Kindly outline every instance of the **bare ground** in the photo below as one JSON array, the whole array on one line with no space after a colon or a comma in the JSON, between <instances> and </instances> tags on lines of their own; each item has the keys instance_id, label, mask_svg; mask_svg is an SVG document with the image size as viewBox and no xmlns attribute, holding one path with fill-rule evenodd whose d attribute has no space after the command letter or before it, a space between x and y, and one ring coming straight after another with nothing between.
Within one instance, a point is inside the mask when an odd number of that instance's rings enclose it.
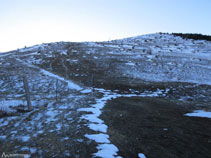
<instances>
[{"instance_id":1,"label":"bare ground","mask_svg":"<svg viewBox=\"0 0 211 158\"><path fill-rule=\"evenodd\" d=\"M108 130L111 140L119 149L119 155L120 155L126 158L137 157L139 153L144 153L147 157L152 158L162 157L165 158L211 158L211 120L207 118L186 117L184 114L190 111L193 107L193 105L187 104L183 104L162 99L158 99L137 97L132 98L119 98L109 101L103 112L102 118L109 127Z\"/></svg>"}]
</instances>

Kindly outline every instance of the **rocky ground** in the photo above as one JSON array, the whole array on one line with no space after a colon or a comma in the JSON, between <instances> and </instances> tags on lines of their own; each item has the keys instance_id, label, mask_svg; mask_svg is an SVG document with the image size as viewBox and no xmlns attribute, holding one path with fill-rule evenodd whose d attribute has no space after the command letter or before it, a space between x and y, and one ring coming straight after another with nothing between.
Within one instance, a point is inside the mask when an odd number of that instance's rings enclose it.
<instances>
[{"instance_id":1,"label":"rocky ground","mask_svg":"<svg viewBox=\"0 0 211 158\"><path fill-rule=\"evenodd\" d=\"M195 110L211 111L211 79L211 42L186 39L167 34L153 34L118 40L103 42L87 42L77 43L63 42L44 44L0 54L0 113L0 138L1 144L0 153L23 153L36 157L137 157L143 154L147 157L167 157L172 158L187 157L211 157L210 149L211 145L211 118L191 117L184 115ZM27 76L33 109L30 113L26 111L25 92L23 86L23 75Z\"/></svg>"}]
</instances>

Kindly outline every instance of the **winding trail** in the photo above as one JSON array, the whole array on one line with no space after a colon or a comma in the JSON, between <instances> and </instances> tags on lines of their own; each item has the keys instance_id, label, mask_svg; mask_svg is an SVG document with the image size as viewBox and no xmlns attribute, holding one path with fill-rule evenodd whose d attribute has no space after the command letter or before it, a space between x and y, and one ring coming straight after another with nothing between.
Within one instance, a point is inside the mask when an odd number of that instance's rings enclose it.
<instances>
[{"instance_id":1,"label":"winding trail","mask_svg":"<svg viewBox=\"0 0 211 158\"><path fill-rule=\"evenodd\" d=\"M164 92L164 90L157 89L157 91L153 92L146 91L142 93L138 94L121 94L115 93L109 90L105 90L100 88L94 88L94 90L99 92L103 94L103 98L96 99L96 103L89 105L92 107L86 108L82 108L78 109L78 111L83 112L89 112L89 114L86 114L82 115L81 119L84 119L88 121L88 127L92 130L99 133L95 134L88 134L84 135L89 139L94 140L99 145L97 146L98 152L93 154L96 156L104 158L119 158L122 156L118 156L117 151L118 153L118 149L115 145L111 143L109 139L109 135L107 133L108 126L105 124L103 120L98 117L102 114L102 110L108 101L120 97L133 97L137 96L142 97L156 97L161 95L164 96L168 93L169 89L167 88Z\"/></svg>"},{"instance_id":2,"label":"winding trail","mask_svg":"<svg viewBox=\"0 0 211 158\"><path fill-rule=\"evenodd\" d=\"M85 134L85 137L90 138L88 139L96 141L97 144L98 142L97 150L98 148L98 152L93 155L95 155L101 157L108 158L117 157L118 148L110 142L109 137L107 133L107 125L104 124L104 121L99 118L99 117L102 113L101 109L102 110L108 100L112 100L110 99L122 96L115 93L110 92L112 91L97 88L93 89L98 92L103 94L103 97L99 99L96 99L96 104L91 105L91 108L82 108L77 110L79 111L92 112L92 114L83 114L81 118L89 121L88 127L92 130L100 133L94 135L89 134ZM52 77L61 81L68 83L68 87L75 90L79 91L82 93L92 93L91 89L89 88L83 88L70 80L68 80L58 75L53 73L34 65L28 63L18 58L15 60L24 65L38 70L43 74L47 76Z\"/></svg>"},{"instance_id":3,"label":"winding trail","mask_svg":"<svg viewBox=\"0 0 211 158\"><path fill-rule=\"evenodd\" d=\"M96 134L85 134L84 136L89 139L95 141L98 145L97 147L98 151L92 155L95 156L105 158L119 158L122 156L118 156L118 148L109 140L109 136L107 133L108 126L105 124L103 120L99 118L102 113L102 110L108 101L120 97L136 97L134 96L143 97L151 97L164 96L168 93L169 89L163 90L158 89L154 92L150 91L145 91L139 94L133 94L135 93L127 94L119 94L110 90L106 90L101 88L94 88L90 89L85 87L83 88L70 80L68 80L58 75L53 73L34 65L28 63L20 59L16 59L16 61L20 62L22 64L32 68L40 70L41 73L50 77L52 77L59 80L67 83L69 88L74 90L79 91L82 93L92 93L93 90L104 95L100 98L95 99L96 104L91 104L90 107L86 108L80 108L76 111L82 112L86 112L82 114L81 119L84 120L88 121L88 122L87 126L92 130L96 132ZM144 154L140 153L141 154L144 156Z\"/></svg>"},{"instance_id":4,"label":"winding trail","mask_svg":"<svg viewBox=\"0 0 211 158\"><path fill-rule=\"evenodd\" d=\"M34 65L28 63L20 59L17 59L15 60L22 64L32 68L40 70L41 73L45 75L59 80L67 83L69 88L72 89L78 90L79 91L83 89L83 88L78 85L72 81L70 80L68 80L58 75L46 70Z\"/></svg>"}]
</instances>

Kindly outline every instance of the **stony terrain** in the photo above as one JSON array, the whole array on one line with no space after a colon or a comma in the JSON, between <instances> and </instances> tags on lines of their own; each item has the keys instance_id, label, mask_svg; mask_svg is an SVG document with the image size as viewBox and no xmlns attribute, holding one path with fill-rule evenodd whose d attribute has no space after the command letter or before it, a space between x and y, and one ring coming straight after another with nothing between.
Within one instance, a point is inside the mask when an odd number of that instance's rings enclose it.
<instances>
[{"instance_id":1,"label":"stony terrain","mask_svg":"<svg viewBox=\"0 0 211 158\"><path fill-rule=\"evenodd\" d=\"M0 54L0 136L1 147L0 153L13 154L27 154L33 157L136 157L163 157L167 158L192 157L211 157L211 118L191 117L184 114L197 110L211 111L211 42L200 40L184 39L180 37L168 34L151 34L118 40L99 42L67 42L47 43ZM33 110L28 113L23 84L23 76L27 76Z\"/></svg>"}]
</instances>

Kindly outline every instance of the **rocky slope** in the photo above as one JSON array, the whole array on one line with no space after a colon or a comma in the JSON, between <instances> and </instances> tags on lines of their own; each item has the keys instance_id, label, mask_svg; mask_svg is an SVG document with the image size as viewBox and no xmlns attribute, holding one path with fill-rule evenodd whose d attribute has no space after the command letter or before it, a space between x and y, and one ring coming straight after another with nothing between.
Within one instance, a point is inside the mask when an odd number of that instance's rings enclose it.
<instances>
[{"instance_id":1,"label":"rocky slope","mask_svg":"<svg viewBox=\"0 0 211 158\"><path fill-rule=\"evenodd\" d=\"M211 42L202 40L182 39L181 37L168 34L152 34L111 41L99 42L65 42L49 43L38 45L0 54L0 109L1 115L0 122L0 139L5 145L0 148L0 152L26 153L30 155L39 157L47 155L53 157L92 157L93 155L101 157L116 157L121 156L128 157L144 153L148 156L153 157L157 156L153 148L151 154L147 144L143 148L140 141L140 148L133 150L134 147L130 145L129 134L122 133L129 142L124 145L131 146L132 150L126 151L118 142L115 130L119 130L119 125L113 126L112 122L118 119L121 124L122 112L126 113L121 107L115 108L123 100L126 105L122 106L122 108L128 107L128 114L123 124L127 126L123 128L130 133L128 127L135 116L130 112L137 108L142 112L139 106L144 102L148 102L149 98L152 99L149 103L145 103L144 106L154 107L156 105L165 102L161 109L166 108L165 114L174 110L179 111L177 115L169 114L165 119L177 116L180 120L175 121L176 130L180 131L178 123L187 118L184 114L193 110L211 110ZM27 77L31 94L31 98L33 109L31 112L24 112L26 107L25 94L23 86L23 74ZM201 120L208 127L204 132L205 141L209 142L211 138L209 134L210 126L210 119ZM179 147L177 152L170 149L167 155L170 157L178 157ZM145 119L149 117L157 119L157 111L154 115L151 107L151 110ZM201 146L207 149L211 145L204 142ZM143 133L135 132L134 137L140 137ZM112 113L112 104L115 109L118 116ZM171 139L178 132L174 132L169 134ZM132 127L134 132L137 123L134 121ZM151 127L156 126L156 122L149 122ZM141 101L135 97L146 99L148 101ZM183 136L188 136L180 133L179 142ZM163 126L162 118L158 123ZM108 110L112 115L105 115ZM199 138L196 132L193 136ZM144 134L148 129L143 128ZM109 100L109 107L105 106ZM191 128L187 123L183 125ZM170 104L173 107L166 107ZM158 99L158 103L153 104ZM189 149L193 151L194 147ZM164 123L167 125L172 123ZM198 126L192 128L197 129Z\"/></svg>"}]
</instances>

